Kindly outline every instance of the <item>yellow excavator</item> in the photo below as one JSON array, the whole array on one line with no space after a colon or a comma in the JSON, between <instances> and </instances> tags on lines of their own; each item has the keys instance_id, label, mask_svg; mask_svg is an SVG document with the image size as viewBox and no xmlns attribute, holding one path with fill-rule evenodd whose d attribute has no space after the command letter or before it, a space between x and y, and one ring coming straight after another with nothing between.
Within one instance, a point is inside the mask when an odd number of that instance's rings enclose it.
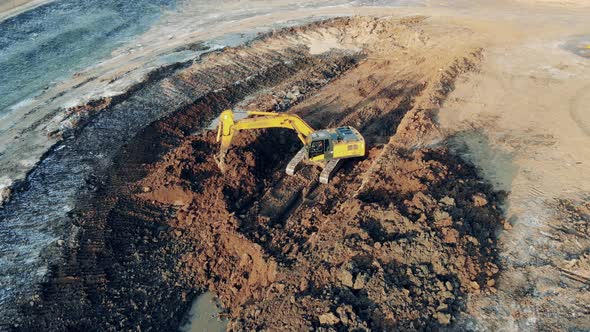
<instances>
[{"instance_id":1,"label":"yellow excavator","mask_svg":"<svg viewBox=\"0 0 590 332\"><path fill-rule=\"evenodd\" d=\"M246 130L268 128L285 128L294 130L304 146L287 165L286 170L287 175L294 175L298 165L302 162L322 167L319 180L323 184L328 183L332 174L337 168L342 159L365 156L365 142L363 136L354 128L349 126L327 129L315 130L297 115L285 113L250 111L246 112L246 116L236 121L234 112L230 110L226 110L221 113L218 126L217 139L220 144L220 152L216 159L220 169L224 170L224 158L237 132L241 130Z\"/></svg>"}]
</instances>

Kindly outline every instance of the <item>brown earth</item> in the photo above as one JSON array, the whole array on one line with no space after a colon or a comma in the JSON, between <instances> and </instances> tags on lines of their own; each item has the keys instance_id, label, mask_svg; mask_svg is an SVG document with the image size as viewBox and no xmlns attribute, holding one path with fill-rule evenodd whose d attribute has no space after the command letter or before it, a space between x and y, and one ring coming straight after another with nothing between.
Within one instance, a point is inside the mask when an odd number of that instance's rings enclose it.
<instances>
[{"instance_id":1,"label":"brown earth","mask_svg":"<svg viewBox=\"0 0 590 332\"><path fill-rule=\"evenodd\" d=\"M215 147L213 133L203 136L194 136L168 155L142 183L140 198L156 204L179 206L176 217L170 221L173 237L192 244L193 250L181 256L179 268L182 280L196 288L206 286L217 294L232 319L231 329L282 329L299 330L333 325L337 329L367 328L386 331L394 328L423 329L449 324L453 315L461 310L465 294L494 290L494 277L499 270L495 257L495 231L500 225L499 196L479 180L473 168L458 162L445 148L427 148L410 151L392 148L381 160L376 176L359 193L360 179L369 169L379 151L375 149L369 153L369 157L356 165L347 165L329 186L320 186L313 180L318 174L317 170L292 178L282 177L284 163L273 160L278 155L262 142L272 140L277 135L259 135L253 143L231 150L228 173L222 175L208 155ZM296 187L296 183L304 184L298 199L275 194Z\"/></svg>"},{"instance_id":2,"label":"brown earth","mask_svg":"<svg viewBox=\"0 0 590 332\"><path fill-rule=\"evenodd\" d=\"M432 118L462 73L477 70L483 51L478 44L466 42L472 31L450 25L429 24L425 17L379 19L358 17L329 20L270 34L243 48L229 49L176 74L176 82L181 82L194 72L215 74L230 56L248 56L267 59L268 54L299 52L296 66L285 68L279 61L266 72L238 80L151 124L121 149L106 173L88 180L94 193L81 199L72 216L80 230L66 252L66 264L54 268L39 297L21 309L29 319L12 328L169 330L177 328L195 296L208 288L217 295L231 320L229 330L299 330L318 328L333 330L368 329L376 330L409 329L430 330L453 324L457 315L465 310L466 297L495 293L495 279L500 270L496 249L496 234L505 224L500 207L505 196L479 177L475 168L447 149ZM319 169L305 167L294 178L284 175L285 165L300 147L294 134L280 129L240 133L226 160L229 169L222 175L212 158L217 149L213 132L202 130L223 108L235 107L296 112L316 128L348 124L359 128L370 146L366 158L346 161L329 185L317 184Z\"/></svg>"}]
</instances>

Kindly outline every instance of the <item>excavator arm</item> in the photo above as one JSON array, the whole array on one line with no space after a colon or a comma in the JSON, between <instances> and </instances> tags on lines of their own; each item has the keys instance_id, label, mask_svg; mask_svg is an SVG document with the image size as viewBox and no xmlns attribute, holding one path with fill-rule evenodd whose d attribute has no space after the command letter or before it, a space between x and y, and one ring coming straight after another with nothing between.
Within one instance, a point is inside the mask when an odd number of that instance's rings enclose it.
<instances>
[{"instance_id":1,"label":"excavator arm","mask_svg":"<svg viewBox=\"0 0 590 332\"><path fill-rule=\"evenodd\" d=\"M234 121L234 114L232 110L225 110L220 114L217 137L217 141L220 142L220 151L217 162L222 170L224 165L224 158L231 144L235 134L239 131L244 130L270 128L285 128L293 130L297 133L298 137L305 145L307 137L315 131L303 120L298 116L293 114L269 112L253 111L247 112L248 117Z\"/></svg>"}]
</instances>

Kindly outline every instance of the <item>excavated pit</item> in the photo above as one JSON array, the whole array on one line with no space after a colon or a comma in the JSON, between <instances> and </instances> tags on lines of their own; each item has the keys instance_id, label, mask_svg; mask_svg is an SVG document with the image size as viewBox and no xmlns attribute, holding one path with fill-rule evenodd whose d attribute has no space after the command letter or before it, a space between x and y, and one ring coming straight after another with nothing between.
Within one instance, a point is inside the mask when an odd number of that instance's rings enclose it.
<instances>
[{"instance_id":1,"label":"excavated pit","mask_svg":"<svg viewBox=\"0 0 590 332\"><path fill-rule=\"evenodd\" d=\"M230 322L230 330L306 330L310 329L347 330L437 329L450 324L465 308L466 297L493 292L498 268L495 237L503 221L500 206L504 197L479 177L475 168L447 150L432 118L462 72L476 70L483 51L476 44L449 45L448 34L470 34L462 29L429 25L427 18L379 19L358 17L335 19L271 33L246 46L214 53L202 62L174 72L153 86L150 99L171 109L113 149L111 161L89 175L70 215L72 233L62 261L51 266L51 273L32 302L23 303L18 310L24 319L10 327L15 330L49 329L72 330L173 330L179 328L195 297L207 289L217 294ZM225 107L295 112L316 128L349 125L359 128L369 144L366 158L347 160L328 185L317 184L318 168L306 166L292 178L284 174L285 165L301 146L293 132L273 129L240 133L226 159L227 169L223 175L214 163L215 133L204 129ZM316 54L315 47L335 41L332 50ZM134 106L133 96L110 108ZM81 131L92 129L99 120L91 120ZM179 92L190 89L192 98Z\"/></svg>"}]
</instances>

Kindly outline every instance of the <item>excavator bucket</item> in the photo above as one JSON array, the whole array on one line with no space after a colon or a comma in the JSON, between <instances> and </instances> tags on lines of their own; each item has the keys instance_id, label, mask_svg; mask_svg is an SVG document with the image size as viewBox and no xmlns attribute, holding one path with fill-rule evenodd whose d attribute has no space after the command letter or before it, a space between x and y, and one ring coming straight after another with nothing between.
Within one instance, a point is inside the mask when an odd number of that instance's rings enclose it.
<instances>
[{"instance_id":1,"label":"excavator bucket","mask_svg":"<svg viewBox=\"0 0 590 332\"><path fill-rule=\"evenodd\" d=\"M214 156L214 159L222 173L225 172L225 162L224 160L232 140L233 136L232 128L235 124L233 115L233 111L229 110L225 110L220 114L218 127L216 139L217 142L220 142L220 150L218 154Z\"/></svg>"},{"instance_id":2,"label":"excavator bucket","mask_svg":"<svg viewBox=\"0 0 590 332\"><path fill-rule=\"evenodd\" d=\"M220 152L219 154L215 154L213 157L218 167L223 174L225 171L225 164L224 160L225 154L222 155Z\"/></svg>"}]
</instances>

